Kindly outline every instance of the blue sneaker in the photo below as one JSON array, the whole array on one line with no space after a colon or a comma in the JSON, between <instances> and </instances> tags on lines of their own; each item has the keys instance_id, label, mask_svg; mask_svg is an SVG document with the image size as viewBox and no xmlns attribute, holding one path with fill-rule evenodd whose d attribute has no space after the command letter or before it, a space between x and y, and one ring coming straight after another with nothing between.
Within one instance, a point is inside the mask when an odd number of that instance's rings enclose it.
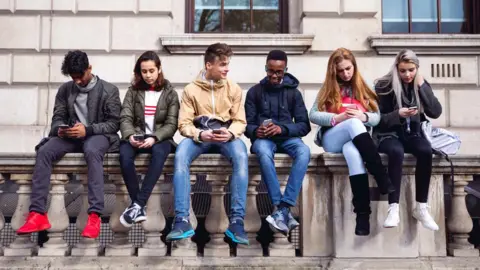
<instances>
[{"instance_id":1,"label":"blue sneaker","mask_svg":"<svg viewBox=\"0 0 480 270\"><path fill-rule=\"evenodd\" d=\"M288 225L287 225L289 218L289 212L290 214L289 208L284 207L274 211L273 213L266 218L266 220L269 224L271 229L274 231L278 231L285 235L288 235L289 229Z\"/></svg>"},{"instance_id":2,"label":"blue sneaker","mask_svg":"<svg viewBox=\"0 0 480 270\"><path fill-rule=\"evenodd\" d=\"M240 244L249 245L249 242L247 234L244 230L244 224L243 220L240 219L236 219L231 222L228 228L225 233L227 237L231 239L234 242Z\"/></svg>"},{"instance_id":3,"label":"blue sneaker","mask_svg":"<svg viewBox=\"0 0 480 270\"><path fill-rule=\"evenodd\" d=\"M287 225L289 229L289 231L291 231L298 227L300 225L298 221L293 217L290 211L289 210L288 216L288 220Z\"/></svg>"},{"instance_id":4,"label":"blue sneaker","mask_svg":"<svg viewBox=\"0 0 480 270\"><path fill-rule=\"evenodd\" d=\"M192 237L195 233L187 217L175 217L175 219L172 225L172 229L170 233L167 235L166 240L168 241L172 241L179 240L187 238Z\"/></svg>"}]
</instances>

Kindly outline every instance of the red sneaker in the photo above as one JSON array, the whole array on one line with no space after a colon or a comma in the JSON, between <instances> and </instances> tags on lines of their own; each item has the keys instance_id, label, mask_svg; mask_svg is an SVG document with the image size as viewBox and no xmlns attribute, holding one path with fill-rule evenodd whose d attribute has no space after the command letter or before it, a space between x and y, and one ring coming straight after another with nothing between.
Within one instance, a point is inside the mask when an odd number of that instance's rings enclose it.
<instances>
[{"instance_id":1,"label":"red sneaker","mask_svg":"<svg viewBox=\"0 0 480 270\"><path fill-rule=\"evenodd\" d=\"M100 232L101 220L98 214L94 213L90 213L88 217L87 223L82 233L82 236L88 238L96 238L99 236Z\"/></svg>"},{"instance_id":2,"label":"red sneaker","mask_svg":"<svg viewBox=\"0 0 480 270\"><path fill-rule=\"evenodd\" d=\"M17 230L17 234L27 234L41 231L46 230L51 228L51 225L46 214L42 214L35 212L30 212L23 226L21 227Z\"/></svg>"}]
</instances>

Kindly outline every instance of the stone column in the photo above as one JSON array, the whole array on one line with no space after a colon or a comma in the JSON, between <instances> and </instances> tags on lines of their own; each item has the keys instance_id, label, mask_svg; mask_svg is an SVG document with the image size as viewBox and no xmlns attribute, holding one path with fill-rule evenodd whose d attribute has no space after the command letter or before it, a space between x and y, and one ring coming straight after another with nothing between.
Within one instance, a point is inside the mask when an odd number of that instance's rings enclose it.
<instances>
[{"instance_id":1,"label":"stone column","mask_svg":"<svg viewBox=\"0 0 480 270\"><path fill-rule=\"evenodd\" d=\"M107 245L105 252L105 256L132 256L134 253L134 248L132 244L128 240L128 235L130 228L125 227L121 224L119 219L124 210L130 205L130 199L125 185L122 176L118 174L110 174L109 176L111 181L115 184L116 190L115 194L116 198L115 207L110 217L110 221L109 223L111 228L114 233L114 238L112 242Z\"/></svg>"},{"instance_id":2,"label":"stone column","mask_svg":"<svg viewBox=\"0 0 480 270\"><path fill-rule=\"evenodd\" d=\"M80 237L80 241L73 247L71 252L71 256L76 256L80 257L89 256L98 256L101 251L101 247L98 239L94 239L90 238ZM85 227L88 219L88 210L89 206L88 199L88 177L86 174L77 175L77 180L81 181L83 190L82 195L82 203L81 208L76 221L76 226L80 234Z\"/></svg>"},{"instance_id":3,"label":"stone column","mask_svg":"<svg viewBox=\"0 0 480 270\"><path fill-rule=\"evenodd\" d=\"M452 236L452 240L448 244L448 252L450 256L465 257L479 257L479 250L474 248L474 246L468 242L469 233L472 231L473 225L471 218L467 210L465 200L466 193L464 189L468 182L473 180L472 175L456 175L454 184L451 210L447 220L447 226Z\"/></svg>"},{"instance_id":4,"label":"stone column","mask_svg":"<svg viewBox=\"0 0 480 270\"><path fill-rule=\"evenodd\" d=\"M0 234L3 229L4 229L5 221L4 217L1 206L0 208ZM3 256L3 248L4 248L1 242L0 243L0 256ZM0 174L0 184L2 184L4 183L4 179L2 174ZM3 192L2 189L1 191L0 189L0 196Z\"/></svg>"},{"instance_id":5,"label":"stone column","mask_svg":"<svg viewBox=\"0 0 480 270\"><path fill-rule=\"evenodd\" d=\"M32 174L12 174L10 179L18 184L18 188L17 192L18 196L18 200L16 208L13 216L11 222L12 229L16 231L24 224L29 213L30 200L31 190L31 184ZM34 255L38 250L37 244L32 242L30 233L24 235L17 235L15 239L9 246L10 247L4 249L4 256L20 256L24 257Z\"/></svg>"},{"instance_id":6,"label":"stone column","mask_svg":"<svg viewBox=\"0 0 480 270\"><path fill-rule=\"evenodd\" d=\"M138 257L159 256L165 256L167 251L167 247L161 240L161 233L164 229L166 224L164 215L162 210L161 203L161 186L165 180L163 173L155 186L149 199L146 206L146 210L147 220L142 223L142 226L145 232L145 237L146 239L141 248L138 249Z\"/></svg>"},{"instance_id":7,"label":"stone column","mask_svg":"<svg viewBox=\"0 0 480 270\"><path fill-rule=\"evenodd\" d=\"M69 219L65 205L65 192L66 194L65 186L69 180L67 174L52 174L51 179L51 192L50 190L51 198L50 205L48 211L48 218L51 223L51 227L48 231L49 240L39 249L38 256L67 256L70 252L70 248L67 242L63 239L64 233L67 229L69 225Z\"/></svg>"},{"instance_id":8,"label":"stone column","mask_svg":"<svg viewBox=\"0 0 480 270\"><path fill-rule=\"evenodd\" d=\"M197 257L197 248L196 243L192 242L191 238L186 238L188 239L184 239L172 242L171 257ZM189 215L189 219L192 226L195 231L198 224L192 205L192 196L190 202ZM195 185L197 174L192 174L194 175L190 175L190 182L191 186Z\"/></svg>"},{"instance_id":9,"label":"stone column","mask_svg":"<svg viewBox=\"0 0 480 270\"><path fill-rule=\"evenodd\" d=\"M228 175L215 174L217 175L207 175L207 180L212 187L210 208L205 223L206 230L210 233L210 240L206 245L204 249L204 257L230 257L230 252L229 245L224 240L224 233L228 227L229 221L225 211L224 202L225 186L228 182Z\"/></svg>"},{"instance_id":10,"label":"stone column","mask_svg":"<svg viewBox=\"0 0 480 270\"><path fill-rule=\"evenodd\" d=\"M272 257L295 257L295 249L293 245L288 241L288 237L282 234L282 233L278 232L274 233L274 241L270 244L269 251L269 255ZM288 179L288 175L283 174L279 174L278 177L282 193L283 195L284 190L285 190Z\"/></svg>"},{"instance_id":11,"label":"stone column","mask_svg":"<svg viewBox=\"0 0 480 270\"><path fill-rule=\"evenodd\" d=\"M258 210L257 206L256 197L258 193L256 189L259 184L261 180L261 175L257 174L250 174L249 184L248 186L246 206L245 227L245 231L247 232L250 244L251 245L237 245L237 256L242 257L263 257L263 250L260 243L256 241L257 233L261 227L261 219Z\"/></svg>"}]
</instances>

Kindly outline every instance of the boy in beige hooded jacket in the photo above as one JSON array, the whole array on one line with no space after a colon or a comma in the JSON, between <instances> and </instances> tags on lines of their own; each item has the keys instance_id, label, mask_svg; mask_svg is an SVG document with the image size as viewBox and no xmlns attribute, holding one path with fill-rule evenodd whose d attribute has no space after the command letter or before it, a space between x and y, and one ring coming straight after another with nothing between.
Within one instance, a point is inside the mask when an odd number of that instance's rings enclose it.
<instances>
[{"instance_id":1,"label":"boy in beige hooded jacket","mask_svg":"<svg viewBox=\"0 0 480 270\"><path fill-rule=\"evenodd\" d=\"M220 153L230 161L233 166L232 177L230 182L231 200L230 225L225 233L233 242L248 245L248 238L244 228L245 203L248 184L248 156L246 146L239 138L246 129L246 120L244 108L242 104L242 89L236 84L227 79L230 59L232 52L227 44L217 43L209 46L204 55L205 69L201 71L196 80L185 87L182 97L179 116L179 132L186 137L178 146L175 154L173 187L174 185L175 218L172 230L167 236L167 241L174 241L194 236L194 231L189 221L190 193L190 175L189 168L192 161L203 153Z\"/></svg>"}]
</instances>

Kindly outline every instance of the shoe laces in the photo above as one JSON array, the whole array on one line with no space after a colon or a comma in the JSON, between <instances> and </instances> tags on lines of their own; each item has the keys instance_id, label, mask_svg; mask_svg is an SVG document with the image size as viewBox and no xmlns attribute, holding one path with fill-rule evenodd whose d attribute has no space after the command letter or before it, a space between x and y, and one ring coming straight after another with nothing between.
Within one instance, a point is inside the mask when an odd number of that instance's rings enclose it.
<instances>
[{"instance_id":1,"label":"shoe laces","mask_svg":"<svg viewBox=\"0 0 480 270\"><path fill-rule=\"evenodd\" d=\"M99 215L95 214L96 213L91 213L90 215L89 213L88 223L92 225L97 224L95 223L99 223L100 219Z\"/></svg>"},{"instance_id":2,"label":"shoe laces","mask_svg":"<svg viewBox=\"0 0 480 270\"><path fill-rule=\"evenodd\" d=\"M129 209L127 212L128 214L132 219L136 217L141 210L141 207L137 204L133 204Z\"/></svg>"},{"instance_id":3,"label":"shoe laces","mask_svg":"<svg viewBox=\"0 0 480 270\"><path fill-rule=\"evenodd\" d=\"M185 217L175 217L175 219L173 225L177 223L189 223L189 220Z\"/></svg>"},{"instance_id":4,"label":"shoe laces","mask_svg":"<svg viewBox=\"0 0 480 270\"><path fill-rule=\"evenodd\" d=\"M399 205L397 204L392 204L394 205L390 205L388 209L388 213L390 213L394 211L397 211L398 213Z\"/></svg>"},{"instance_id":5,"label":"shoe laces","mask_svg":"<svg viewBox=\"0 0 480 270\"><path fill-rule=\"evenodd\" d=\"M272 217L275 219L279 219L284 221L288 219L288 216L290 212L288 208L284 207L277 210L272 214Z\"/></svg>"}]
</instances>

